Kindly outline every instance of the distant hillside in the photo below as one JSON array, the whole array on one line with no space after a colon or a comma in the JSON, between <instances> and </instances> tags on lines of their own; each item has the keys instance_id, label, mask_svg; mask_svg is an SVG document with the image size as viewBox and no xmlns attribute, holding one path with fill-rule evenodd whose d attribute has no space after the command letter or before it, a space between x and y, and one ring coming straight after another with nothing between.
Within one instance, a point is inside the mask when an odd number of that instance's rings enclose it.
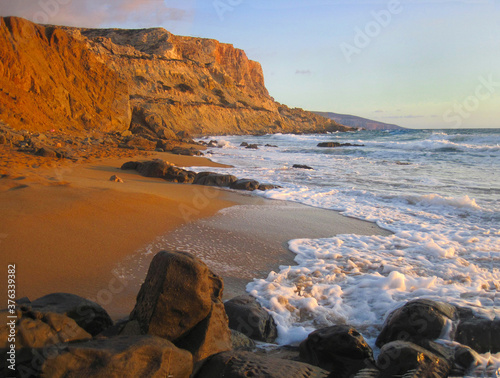
<instances>
[{"instance_id":1,"label":"distant hillside","mask_svg":"<svg viewBox=\"0 0 500 378\"><path fill-rule=\"evenodd\" d=\"M316 111L312 113L316 114L332 120L343 125L352 127L361 128L368 130L389 130L404 129L403 127L393 124L389 124L360 117L357 116L341 114L329 112L318 112Z\"/></svg>"}]
</instances>

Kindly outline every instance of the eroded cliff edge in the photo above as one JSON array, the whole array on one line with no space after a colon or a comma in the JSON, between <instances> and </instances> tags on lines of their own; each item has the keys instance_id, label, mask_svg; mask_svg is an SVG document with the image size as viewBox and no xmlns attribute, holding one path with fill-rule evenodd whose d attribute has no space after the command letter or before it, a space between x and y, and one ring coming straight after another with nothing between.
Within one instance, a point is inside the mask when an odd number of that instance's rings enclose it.
<instances>
[{"instance_id":1,"label":"eroded cliff edge","mask_svg":"<svg viewBox=\"0 0 500 378\"><path fill-rule=\"evenodd\" d=\"M178 132L185 131L193 135L237 134L277 132L318 132L344 130L337 123L301 109L291 109L274 101L265 87L263 72L259 63L249 60L244 51L211 39L176 36L161 28L131 30L119 29L87 29L35 24L20 18L8 17L0 19L0 118L14 128L38 131L54 129L69 130L131 131L157 138L175 139Z\"/></svg>"}]
</instances>

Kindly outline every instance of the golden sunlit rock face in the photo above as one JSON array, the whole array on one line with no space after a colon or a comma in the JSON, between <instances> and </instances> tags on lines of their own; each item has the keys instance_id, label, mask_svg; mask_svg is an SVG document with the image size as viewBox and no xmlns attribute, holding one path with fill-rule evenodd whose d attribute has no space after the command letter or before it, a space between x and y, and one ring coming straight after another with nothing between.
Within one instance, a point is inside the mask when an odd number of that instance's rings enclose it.
<instances>
[{"instance_id":1,"label":"golden sunlit rock face","mask_svg":"<svg viewBox=\"0 0 500 378\"><path fill-rule=\"evenodd\" d=\"M122 131L128 129L162 138L174 138L179 131L187 131L193 135L265 133L270 132L313 132L332 131L343 128L334 122L301 109L291 109L274 101L265 87L263 71L259 63L249 60L244 51L211 39L176 36L161 28L132 30L118 29L87 29L38 25L19 18L9 17L0 19L0 106L2 119L13 127L31 130L64 129L98 129L104 131Z\"/></svg>"}]
</instances>

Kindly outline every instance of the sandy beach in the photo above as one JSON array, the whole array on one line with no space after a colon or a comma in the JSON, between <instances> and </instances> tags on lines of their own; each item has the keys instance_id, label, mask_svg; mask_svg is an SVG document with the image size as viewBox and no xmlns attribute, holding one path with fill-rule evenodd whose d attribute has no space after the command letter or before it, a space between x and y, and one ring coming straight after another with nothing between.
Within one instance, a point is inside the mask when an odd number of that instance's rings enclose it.
<instances>
[{"instance_id":1,"label":"sandy beach","mask_svg":"<svg viewBox=\"0 0 500 378\"><path fill-rule=\"evenodd\" d=\"M344 217L335 212L279 201L266 200L245 193L199 186L168 183L161 179L145 178L132 171L122 171L118 168L125 162L135 159L125 157L104 159L82 164L70 163L35 169L26 169L14 175L5 176L1 181L0 211L3 220L1 232L2 266L15 263L17 272L17 298L26 297L32 300L52 292L69 292L97 301L116 319L127 315L133 307L135 298L154 253L166 248L188 251L203 259L215 272L225 279L225 298L243 293L247 283L256 277L263 277L281 265L293 265L293 254L287 250L286 242L291 239L309 237L328 237L339 233L386 234L374 224ZM139 156L137 160L160 158L179 166L221 166L205 158L156 153L147 157ZM117 174L125 183L109 182L110 176Z\"/></svg>"}]
</instances>

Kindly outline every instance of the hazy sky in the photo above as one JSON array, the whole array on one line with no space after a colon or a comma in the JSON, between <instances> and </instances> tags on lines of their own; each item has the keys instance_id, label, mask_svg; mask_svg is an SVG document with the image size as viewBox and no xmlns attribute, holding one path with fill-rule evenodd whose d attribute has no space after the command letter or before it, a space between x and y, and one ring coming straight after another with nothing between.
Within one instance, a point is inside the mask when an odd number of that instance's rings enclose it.
<instances>
[{"instance_id":1,"label":"hazy sky","mask_svg":"<svg viewBox=\"0 0 500 378\"><path fill-rule=\"evenodd\" d=\"M0 0L0 15L19 15L36 22L92 27L115 27L132 28L161 26L176 34L213 38L245 50L250 59L259 61L263 66L267 89L276 100L293 107L352 114L409 127L500 127L500 0L457 1L393 0L389 1L281 0L120 0L116 1L48 0Z\"/></svg>"}]
</instances>

